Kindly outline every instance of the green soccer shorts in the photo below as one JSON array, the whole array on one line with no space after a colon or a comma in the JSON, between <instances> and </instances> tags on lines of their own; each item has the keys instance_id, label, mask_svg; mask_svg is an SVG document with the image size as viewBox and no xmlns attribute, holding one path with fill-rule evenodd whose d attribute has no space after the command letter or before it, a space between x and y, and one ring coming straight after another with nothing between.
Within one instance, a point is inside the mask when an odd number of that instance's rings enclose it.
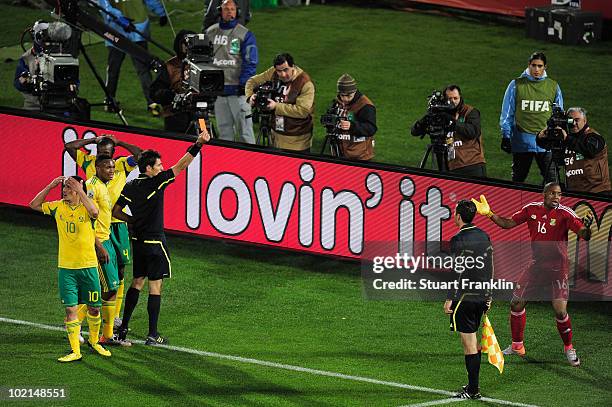
<instances>
[{"instance_id":1,"label":"green soccer shorts","mask_svg":"<svg viewBox=\"0 0 612 407\"><path fill-rule=\"evenodd\" d=\"M101 291L99 278L97 269L94 267L75 269L68 269L59 267L58 280L59 292L62 303L65 307L71 307L80 304L86 304L93 307L101 307Z\"/></svg>"},{"instance_id":2,"label":"green soccer shorts","mask_svg":"<svg viewBox=\"0 0 612 407\"><path fill-rule=\"evenodd\" d=\"M117 259L113 244L110 239L103 242L102 244L108 253L109 257L109 262L104 264L100 263L98 265L98 270L101 289L103 293L115 291L118 289L120 282L118 275L118 270Z\"/></svg>"},{"instance_id":3,"label":"green soccer shorts","mask_svg":"<svg viewBox=\"0 0 612 407\"><path fill-rule=\"evenodd\" d=\"M130 242L127 224L124 222L112 222L111 225L110 241L111 240L116 254L117 262L117 266L123 266L131 263L131 253Z\"/></svg>"}]
</instances>

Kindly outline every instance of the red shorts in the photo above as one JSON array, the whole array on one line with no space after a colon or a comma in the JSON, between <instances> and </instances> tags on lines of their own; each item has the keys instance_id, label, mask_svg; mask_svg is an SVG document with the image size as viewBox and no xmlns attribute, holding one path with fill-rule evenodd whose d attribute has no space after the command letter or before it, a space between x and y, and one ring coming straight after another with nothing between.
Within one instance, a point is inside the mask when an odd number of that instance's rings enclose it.
<instances>
[{"instance_id":1,"label":"red shorts","mask_svg":"<svg viewBox=\"0 0 612 407\"><path fill-rule=\"evenodd\" d=\"M548 264L532 263L528 269L523 272L518 281L513 294L517 298L528 301L548 301L556 299L560 299L567 300L569 297L568 268L554 270L550 268Z\"/></svg>"}]
</instances>

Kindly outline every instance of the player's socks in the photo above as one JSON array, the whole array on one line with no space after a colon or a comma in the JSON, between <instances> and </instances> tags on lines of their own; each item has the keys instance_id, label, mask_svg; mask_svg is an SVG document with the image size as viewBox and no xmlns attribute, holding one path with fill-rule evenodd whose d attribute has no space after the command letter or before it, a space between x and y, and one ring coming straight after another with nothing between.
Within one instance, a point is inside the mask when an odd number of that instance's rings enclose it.
<instances>
[{"instance_id":1,"label":"player's socks","mask_svg":"<svg viewBox=\"0 0 612 407\"><path fill-rule=\"evenodd\" d=\"M81 325L78 319L74 319L76 320L66 321L66 328L71 349L73 353L80 355L80 344L79 340Z\"/></svg>"},{"instance_id":2,"label":"player's socks","mask_svg":"<svg viewBox=\"0 0 612 407\"><path fill-rule=\"evenodd\" d=\"M560 320L556 318L556 325L560 336L563 341L565 347L565 351L572 348L572 329L571 320L569 314L567 314L566 317Z\"/></svg>"},{"instance_id":3,"label":"player's socks","mask_svg":"<svg viewBox=\"0 0 612 407\"><path fill-rule=\"evenodd\" d=\"M101 312L103 323L103 336L108 339L113 337L114 318L115 312L115 307L116 305L114 300L109 301L103 300L102 305Z\"/></svg>"},{"instance_id":4,"label":"player's socks","mask_svg":"<svg viewBox=\"0 0 612 407\"><path fill-rule=\"evenodd\" d=\"M115 302L115 313L113 319L116 318L120 318L121 308L123 303L124 295L124 279L120 279L120 284L117 290Z\"/></svg>"},{"instance_id":5,"label":"player's socks","mask_svg":"<svg viewBox=\"0 0 612 407\"><path fill-rule=\"evenodd\" d=\"M150 294L148 298L148 302L147 307L149 318L149 331L148 336L154 337L158 336L157 325L160 310L161 300L161 295L154 295Z\"/></svg>"},{"instance_id":6,"label":"player's socks","mask_svg":"<svg viewBox=\"0 0 612 407\"><path fill-rule=\"evenodd\" d=\"M87 313L87 305L85 304L79 304L77 310L77 317L80 324L86 319Z\"/></svg>"},{"instance_id":7,"label":"player's socks","mask_svg":"<svg viewBox=\"0 0 612 407\"><path fill-rule=\"evenodd\" d=\"M474 394L479 392L479 373L481 361L481 352L469 355L465 355L465 364L468 375L468 383L467 390L470 394Z\"/></svg>"},{"instance_id":8,"label":"player's socks","mask_svg":"<svg viewBox=\"0 0 612 407\"><path fill-rule=\"evenodd\" d=\"M88 311L87 315L87 319L89 327L89 343L93 345L98 343L101 320L100 313L96 316L91 315Z\"/></svg>"},{"instance_id":9,"label":"player's socks","mask_svg":"<svg viewBox=\"0 0 612 407\"><path fill-rule=\"evenodd\" d=\"M127 292L125 298L125 303L123 315L121 328L125 329L127 328L133 312L138 302L140 291L134 287L130 287Z\"/></svg>"},{"instance_id":10,"label":"player's socks","mask_svg":"<svg viewBox=\"0 0 612 407\"><path fill-rule=\"evenodd\" d=\"M524 309L520 312L510 311L510 322L512 338L512 347L516 349L523 347L524 333L525 328L526 324L526 310Z\"/></svg>"}]
</instances>

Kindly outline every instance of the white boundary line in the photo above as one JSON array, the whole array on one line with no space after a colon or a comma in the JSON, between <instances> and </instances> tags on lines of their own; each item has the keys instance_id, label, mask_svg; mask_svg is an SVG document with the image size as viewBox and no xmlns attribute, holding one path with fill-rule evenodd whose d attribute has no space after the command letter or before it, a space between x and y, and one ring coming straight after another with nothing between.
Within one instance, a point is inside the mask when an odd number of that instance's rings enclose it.
<instances>
[{"instance_id":1,"label":"white boundary line","mask_svg":"<svg viewBox=\"0 0 612 407\"><path fill-rule=\"evenodd\" d=\"M356 376L304 367L261 360L198 350L189 348L166 345L157 345L157 347L179 352L220 359L229 360L237 362L269 367L310 374L360 382L380 385L434 394L438 394L446 396L454 396L455 392L389 381L380 380L366 377ZM54 326L27 321L0 317L0 322L34 327L47 330L64 332L66 330L62 327ZM533 405L483 397L482 401L504 405L520 407L538 407ZM144 342L135 340L131 342L142 344Z\"/></svg>"},{"instance_id":2,"label":"white boundary line","mask_svg":"<svg viewBox=\"0 0 612 407\"><path fill-rule=\"evenodd\" d=\"M448 398L446 399L436 400L429 402L407 405L399 406L402 407L425 407L451 403L467 401L469 399Z\"/></svg>"}]
</instances>

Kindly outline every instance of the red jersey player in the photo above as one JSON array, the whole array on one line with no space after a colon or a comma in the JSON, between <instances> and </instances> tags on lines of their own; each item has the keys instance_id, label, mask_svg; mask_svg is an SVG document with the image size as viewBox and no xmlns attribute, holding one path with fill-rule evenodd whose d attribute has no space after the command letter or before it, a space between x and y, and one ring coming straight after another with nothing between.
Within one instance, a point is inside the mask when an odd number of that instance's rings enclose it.
<instances>
[{"instance_id":1,"label":"red jersey player","mask_svg":"<svg viewBox=\"0 0 612 407\"><path fill-rule=\"evenodd\" d=\"M580 366L580 361L572 344L572 330L570 317L567 313L568 285L568 271L569 267L567 252L568 231L571 230L584 240L589 240L591 236L590 226L593 218L580 219L573 210L560 204L562 192L559 183L547 183L543 189L544 201L526 204L509 219L493 214L483 194L480 201L473 199L479 214L487 216L496 224L505 229L510 229L524 223L528 224L532 248L532 262L519 284L519 290L515 291L511 306L510 322L512 337L512 344L502 352L507 355L514 354L525 356L525 350L523 342L526 319L526 300L538 290L546 289L551 291L552 306L555 313L557 328L564 344L564 349L568 362L573 366Z\"/></svg>"}]
</instances>

